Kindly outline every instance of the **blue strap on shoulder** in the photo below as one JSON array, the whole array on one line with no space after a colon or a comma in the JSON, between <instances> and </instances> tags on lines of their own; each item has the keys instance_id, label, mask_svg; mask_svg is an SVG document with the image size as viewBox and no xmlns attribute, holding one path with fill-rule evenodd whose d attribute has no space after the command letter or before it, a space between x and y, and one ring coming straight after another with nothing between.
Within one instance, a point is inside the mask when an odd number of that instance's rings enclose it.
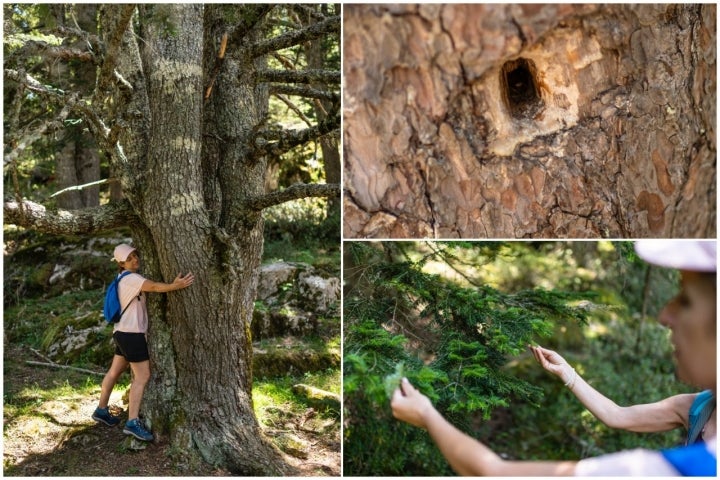
<instances>
[{"instance_id":1,"label":"blue strap on shoulder","mask_svg":"<svg viewBox=\"0 0 720 480\"><path fill-rule=\"evenodd\" d=\"M119 275L117 279L118 287L118 303L119 301L119 283L121 279L133 272L126 270L119 274ZM118 320L119 323L119 321L132 303L132 299L123 309Z\"/></svg>"},{"instance_id":2,"label":"blue strap on shoulder","mask_svg":"<svg viewBox=\"0 0 720 480\"><path fill-rule=\"evenodd\" d=\"M688 435L686 441L686 446L694 443L699 437L705 425L715 408L715 398L712 390L706 390L698 393L689 410Z\"/></svg>"},{"instance_id":3,"label":"blue strap on shoulder","mask_svg":"<svg viewBox=\"0 0 720 480\"><path fill-rule=\"evenodd\" d=\"M662 451L663 456L682 476L716 476L717 472L717 460L707 449L704 443L696 443L690 446L676 448Z\"/></svg>"}]
</instances>

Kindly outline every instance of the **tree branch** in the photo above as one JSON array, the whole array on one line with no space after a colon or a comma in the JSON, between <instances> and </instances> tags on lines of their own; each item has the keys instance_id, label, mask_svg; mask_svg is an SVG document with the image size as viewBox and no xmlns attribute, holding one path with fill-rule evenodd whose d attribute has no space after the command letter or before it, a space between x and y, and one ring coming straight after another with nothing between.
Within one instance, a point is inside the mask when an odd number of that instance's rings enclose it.
<instances>
[{"instance_id":1,"label":"tree branch","mask_svg":"<svg viewBox=\"0 0 720 480\"><path fill-rule=\"evenodd\" d=\"M4 75L6 79L12 80L22 85L26 88L36 93L47 97L60 98L64 97L65 92L64 92L49 85L44 85L33 77L22 71L10 69L4 69Z\"/></svg>"},{"instance_id":2,"label":"tree branch","mask_svg":"<svg viewBox=\"0 0 720 480\"><path fill-rule=\"evenodd\" d=\"M92 52L79 49L53 45L38 41L27 41L22 47L14 51L11 55L12 58L17 58L28 57L32 55L41 55L49 58L65 60L76 60L84 62L95 62L96 60Z\"/></svg>"},{"instance_id":3,"label":"tree branch","mask_svg":"<svg viewBox=\"0 0 720 480\"><path fill-rule=\"evenodd\" d=\"M29 132L22 130L18 136L12 135L6 135L6 144L14 146L13 150L4 156L4 166L16 160L28 147L48 133L60 129L63 123L67 118L71 110L67 104L64 107L54 120L48 120L42 123L40 126Z\"/></svg>"},{"instance_id":4,"label":"tree branch","mask_svg":"<svg viewBox=\"0 0 720 480\"><path fill-rule=\"evenodd\" d=\"M277 132L260 132L255 145L255 152L259 155L268 155L279 156L297 146L320 137L340 128L340 116L336 112L336 115L328 117L317 125L303 130L295 131L283 131L278 141L271 143L264 138L264 135L271 136L277 139Z\"/></svg>"},{"instance_id":5,"label":"tree branch","mask_svg":"<svg viewBox=\"0 0 720 480\"><path fill-rule=\"evenodd\" d=\"M291 7L295 12L301 15L305 15L317 20L321 20L325 18L325 15L314 9L306 5L298 4L292 4Z\"/></svg>"},{"instance_id":6,"label":"tree branch","mask_svg":"<svg viewBox=\"0 0 720 480\"><path fill-rule=\"evenodd\" d=\"M81 114L99 145L108 151L120 156L120 158L124 158L116 142L118 134L117 129L123 126L118 125L113 132L107 127L102 119L89 104L87 100L79 98L78 94L74 93L70 95L66 95L64 91L55 88L49 85L44 85L26 73L13 70L5 70L5 77L20 83L30 90L44 97L64 105L64 107Z\"/></svg>"},{"instance_id":7,"label":"tree branch","mask_svg":"<svg viewBox=\"0 0 720 480\"><path fill-rule=\"evenodd\" d=\"M240 17L239 22L230 34L228 41L231 50L237 50L244 42L247 33L259 23L275 6L274 4L257 4L255 5L242 5L243 9L243 13ZM224 7L221 5L215 7L218 8Z\"/></svg>"},{"instance_id":8,"label":"tree branch","mask_svg":"<svg viewBox=\"0 0 720 480\"><path fill-rule=\"evenodd\" d=\"M80 185L76 185L65 188L61 190L50 195L50 198L57 196L69 191L77 191L94 186L100 185L105 183L116 182L116 179L104 179L95 181Z\"/></svg>"},{"instance_id":9,"label":"tree branch","mask_svg":"<svg viewBox=\"0 0 720 480\"><path fill-rule=\"evenodd\" d=\"M304 83L340 84L341 78L341 73L336 70L310 70L296 71L274 70L266 69L256 71L256 79L260 81L282 83Z\"/></svg>"},{"instance_id":10,"label":"tree branch","mask_svg":"<svg viewBox=\"0 0 720 480\"><path fill-rule=\"evenodd\" d=\"M74 28L61 25L57 27L56 31L60 36L67 37L76 37L82 39L87 45L90 52L100 52L102 43L101 39L97 36L81 29L80 27Z\"/></svg>"},{"instance_id":11,"label":"tree branch","mask_svg":"<svg viewBox=\"0 0 720 480\"><path fill-rule=\"evenodd\" d=\"M275 93L275 97L282 101L291 110L304 122L310 127L312 127L312 123L308 117L291 101L288 98L281 94Z\"/></svg>"},{"instance_id":12,"label":"tree branch","mask_svg":"<svg viewBox=\"0 0 720 480\"><path fill-rule=\"evenodd\" d=\"M109 39L106 49L105 57L99 72L97 84L96 95L105 90L114 77L115 67L117 63L117 57L122 46L122 40L135 11L136 5L132 4L120 7L119 18L115 29Z\"/></svg>"},{"instance_id":13,"label":"tree branch","mask_svg":"<svg viewBox=\"0 0 720 480\"><path fill-rule=\"evenodd\" d=\"M324 20L306 27L266 40L261 41L246 48L246 53L252 57L258 57L276 51L306 42L307 41L322 37L329 33L340 33L340 16L332 16Z\"/></svg>"},{"instance_id":14,"label":"tree branch","mask_svg":"<svg viewBox=\"0 0 720 480\"><path fill-rule=\"evenodd\" d=\"M336 92L325 91L309 87L305 87L285 84L269 84L269 94L278 94L291 95L309 98L316 98L321 100L325 100L333 102L337 102L341 96Z\"/></svg>"},{"instance_id":15,"label":"tree branch","mask_svg":"<svg viewBox=\"0 0 720 480\"><path fill-rule=\"evenodd\" d=\"M44 233L63 235L70 234L74 235L95 233L100 231L129 225L137 220L129 202L125 200L85 209L72 211L62 210L55 212L48 211L43 205L26 200L21 203L15 202L4 202L4 223L17 225L25 228L29 228Z\"/></svg>"},{"instance_id":16,"label":"tree branch","mask_svg":"<svg viewBox=\"0 0 720 480\"><path fill-rule=\"evenodd\" d=\"M123 126L120 121L111 131L105 124L102 119L93 108L90 101L80 98L77 94L67 95L61 90L48 85L44 85L34 78L24 72L8 69L4 71L5 79L14 80L30 90L48 99L64 105L63 112L66 108L80 114L85 121L99 146L111 154L121 168L125 169L127 159L120 145L117 141L120 131Z\"/></svg>"},{"instance_id":17,"label":"tree branch","mask_svg":"<svg viewBox=\"0 0 720 480\"><path fill-rule=\"evenodd\" d=\"M286 202L309 197L334 197L336 198L340 196L340 184L295 184L283 190L272 192L271 193L250 198L244 202L247 207L256 211L260 211L274 205L278 205Z\"/></svg>"}]
</instances>

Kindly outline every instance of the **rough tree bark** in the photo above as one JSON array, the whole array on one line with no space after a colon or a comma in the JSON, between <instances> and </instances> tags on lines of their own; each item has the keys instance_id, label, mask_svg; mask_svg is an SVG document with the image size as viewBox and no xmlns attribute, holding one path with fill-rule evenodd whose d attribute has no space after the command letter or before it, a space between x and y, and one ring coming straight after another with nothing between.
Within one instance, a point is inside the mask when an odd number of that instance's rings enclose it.
<instances>
[{"instance_id":1,"label":"rough tree bark","mask_svg":"<svg viewBox=\"0 0 720 480\"><path fill-rule=\"evenodd\" d=\"M716 5L479 5L346 5L344 12L344 138L345 160L344 237L466 237L714 237L716 233Z\"/></svg>"},{"instance_id":2,"label":"rough tree bark","mask_svg":"<svg viewBox=\"0 0 720 480\"><path fill-rule=\"evenodd\" d=\"M252 408L252 350L250 327L263 244L262 209L281 202L309 196L339 197L340 185L304 185L266 195L264 189L267 159L302 143L339 130L339 112L333 112L325 121L298 133L266 129L269 78L279 77L290 82L306 82L318 76L338 85L340 72L299 72L294 76L267 70L264 55L324 35L340 33L340 16L328 16L311 28L295 30L269 38L266 34L275 5L184 4L140 5L103 4L99 12L104 57L99 64L97 85L90 100L71 95L55 96L53 91L22 72L6 70L4 77L79 112L111 160L123 188L126 200L79 211L52 211L22 198L4 205L5 222L53 233L88 233L129 224L142 256L144 274L153 279L170 281L180 272L192 271L197 278L192 288L149 297L150 325L148 336L153 374L141 408L159 439L166 439L187 457L196 457L243 475L276 475L292 473L279 452L264 440Z\"/></svg>"}]
</instances>

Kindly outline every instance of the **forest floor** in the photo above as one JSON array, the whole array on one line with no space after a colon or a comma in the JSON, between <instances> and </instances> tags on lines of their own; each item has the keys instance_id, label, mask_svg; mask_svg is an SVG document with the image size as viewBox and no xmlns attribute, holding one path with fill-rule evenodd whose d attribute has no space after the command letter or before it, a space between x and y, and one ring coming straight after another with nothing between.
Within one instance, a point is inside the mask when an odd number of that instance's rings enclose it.
<instances>
[{"instance_id":1,"label":"forest floor","mask_svg":"<svg viewBox=\"0 0 720 480\"><path fill-rule=\"evenodd\" d=\"M5 344L4 351L3 403L4 407L3 475L9 476L231 476L230 472L207 465L189 465L181 452L174 451L165 440L159 439L139 451L130 450L121 426L111 427L96 423L90 417L97 403L101 378L75 371L31 365L25 362L39 360L27 346ZM303 424L301 420L286 422L284 429L292 428L293 435L312 447L306 450L307 458L299 458L284 454L285 461L296 469L295 476L341 476L339 428L325 429L321 432L291 426ZM111 398L111 407L122 403L121 399L115 396Z\"/></svg>"}]
</instances>

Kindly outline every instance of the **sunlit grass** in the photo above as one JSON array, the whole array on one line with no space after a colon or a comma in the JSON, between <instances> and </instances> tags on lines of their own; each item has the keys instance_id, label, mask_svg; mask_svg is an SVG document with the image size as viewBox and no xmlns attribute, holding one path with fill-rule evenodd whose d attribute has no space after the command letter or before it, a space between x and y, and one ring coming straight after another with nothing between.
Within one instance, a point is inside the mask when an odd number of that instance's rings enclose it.
<instances>
[{"instance_id":1,"label":"sunlit grass","mask_svg":"<svg viewBox=\"0 0 720 480\"><path fill-rule=\"evenodd\" d=\"M275 423L279 415L298 415L310 407L304 398L294 393L292 387L297 384L309 385L322 390L337 394L341 393L341 378L339 369L329 369L322 372L307 373L301 376L289 376L256 380L253 387L253 402L255 414L260 422L267 425Z\"/></svg>"},{"instance_id":2,"label":"sunlit grass","mask_svg":"<svg viewBox=\"0 0 720 480\"><path fill-rule=\"evenodd\" d=\"M37 384L31 385L14 392L5 391L3 398L3 409L5 419L27 416L44 416L44 406L52 402L78 402L88 397L98 397L100 393L100 379L96 377L87 377L83 383L71 384L69 380L51 387L43 387ZM130 378L122 377L114 389L112 399L121 398L129 387Z\"/></svg>"}]
</instances>

